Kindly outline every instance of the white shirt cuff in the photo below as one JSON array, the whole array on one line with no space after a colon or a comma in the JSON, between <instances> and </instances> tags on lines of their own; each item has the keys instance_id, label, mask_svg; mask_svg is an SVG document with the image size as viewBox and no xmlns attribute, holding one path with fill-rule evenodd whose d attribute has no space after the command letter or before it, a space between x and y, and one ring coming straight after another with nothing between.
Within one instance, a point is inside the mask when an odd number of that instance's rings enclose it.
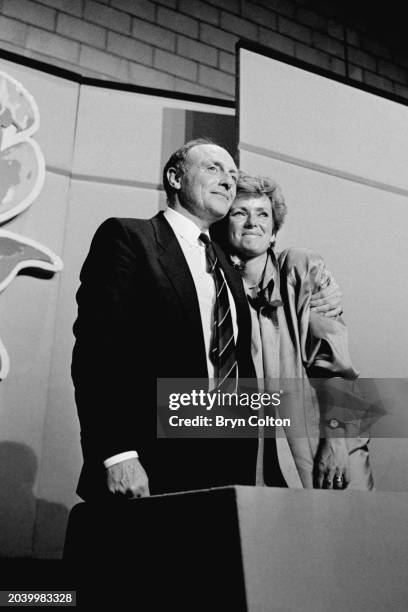
<instances>
[{"instance_id":1,"label":"white shirt cuff","mask_svg":"<svg viewBox=\"0 0 408 612\"><path fill-rule=\"evenodd\" d=\"M128 459L134 458L138 458L138 453L135 451L126 451L128 452L123 452L110 457L105 460L104 461L104 468L108 468L115 464Z\"/></svg>"}]
</instances>

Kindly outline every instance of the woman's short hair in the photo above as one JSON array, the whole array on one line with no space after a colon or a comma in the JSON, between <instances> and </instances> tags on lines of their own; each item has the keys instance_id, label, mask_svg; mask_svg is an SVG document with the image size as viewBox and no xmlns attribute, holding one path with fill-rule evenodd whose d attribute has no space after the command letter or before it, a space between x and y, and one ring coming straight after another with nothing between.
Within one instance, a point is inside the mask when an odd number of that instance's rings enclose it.
<instances>
[{"instance_id":1,"label":"woman's short hair","mask_svg":"<svg viewBox=\"0 0 408 612\"><path fill-rule=\"evenodd\" d=\"M271 203L272 214L274 223L274 234L276 235L283 223L287 212L287 207L280 186L274 181L268 177L258 176L252 176L240 171L237 186L237 192L236 197L240 196L257 197L267 196ZM229 214L226 217L212 225L210 231L211 237L227 252L231 251L228 242L228 220Z\"/></svg>"},{"instance_id":2,"label":"woman's short hair","mask_svg":"<svg viewBox=\"0 0 408 612\"><path fill-rule=\"evenodd\" d=\"M163 169L163 184L167 197L168 205L174 205L177 190L172 187L168 181L167 174L169 168L174 168L182 175L185 170L185 164L189 151L196 146L206 144L217 144L208 138L200 138L189 141L172 154Z\"/></svg>"},{"instance_id":3,"label":"woman's short hair","mask_svg":"<svg viewBox=\"0 0 408 612\"><path fill-rule=\"evenodd\" d=\"M280 187L275 181L268 177L262 176L252 176L246 173L240 172L237 187L237 192L236 197L247 195L251 197L258 197L267 196L271 203L272 212L274 224L274 233L276 234L280 229L285 219L287 212L287 207Z\"/></svg>"}]
</instances>

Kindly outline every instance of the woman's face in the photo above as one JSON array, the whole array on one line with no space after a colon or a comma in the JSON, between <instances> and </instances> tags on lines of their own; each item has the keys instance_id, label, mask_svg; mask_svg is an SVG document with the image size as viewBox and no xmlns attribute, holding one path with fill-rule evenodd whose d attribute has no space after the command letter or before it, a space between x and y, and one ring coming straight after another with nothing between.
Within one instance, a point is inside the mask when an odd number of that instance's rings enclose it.
<instances>
[{"instance_id":1,"label":"woman's face","mask_svg":"<svg viewBox=\"0 0 408 612\"><path fill-rule=\"evenodd\" d=\"M271 242L274 226L271 203L269 199L266 195L255 197L249 194L242 194L237 196L232 205L229 213L228 238L230 244L237 255L244 259L249 259L265 253Z\"/></svg>"}]
</instances>

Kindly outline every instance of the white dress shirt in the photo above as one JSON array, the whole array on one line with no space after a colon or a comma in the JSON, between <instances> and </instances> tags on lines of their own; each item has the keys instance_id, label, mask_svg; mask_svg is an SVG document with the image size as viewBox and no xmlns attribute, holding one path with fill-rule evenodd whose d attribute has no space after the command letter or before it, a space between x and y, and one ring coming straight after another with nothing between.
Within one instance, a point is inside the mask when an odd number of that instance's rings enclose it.
<instances>
[{"instance_id":1,"label":"white dress shirt","mask_svg":"<svg viewBox=\"0 0 408 612\"><path fill-rule=\"evenodd\" d=\"M196 290L200 311L204 340L208 374L209 379L215 378L215 369L210 357L210 352L213 316L216 294L214 279L211 273L207 271L207 263L204 243L199 238L201 231L193 221L169 207L164 211L164 216L170 225L178 241L186 260L192 276ZM137 451L128 451L116 455L105 460L104 465L108 467L126 459L137 458ZM235 303L227 284L228 295L230 304L235 343L238 333Z\"/></svg>"}]
</instances>

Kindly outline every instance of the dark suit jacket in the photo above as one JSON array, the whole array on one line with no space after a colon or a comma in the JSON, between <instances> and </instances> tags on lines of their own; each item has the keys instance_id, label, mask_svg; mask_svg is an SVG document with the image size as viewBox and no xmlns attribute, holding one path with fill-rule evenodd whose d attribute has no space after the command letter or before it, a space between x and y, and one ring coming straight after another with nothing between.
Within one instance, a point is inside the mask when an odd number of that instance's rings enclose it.
<instances>
[{"instance_id":1,"label":"dark suit jacket","mask_svg":"<svg viewBox=\"0 0 408 612\"><path fill-rule=\"evenodd\" d=\"M76 340L73 356L72 373L80 422L84 464L77 492L84 499L106 495L106 472L102 460L117 453L135 449L148 475L151 494L233 484L254 484L257 443L255 439L156 439L156 381L157 377L204 378L208 377L201 320L195 286L188 266L175 235L163 215L159 214L151 220L123 219L109 219L102 224L95 235L81 273L81 285L77 294L78 317L74 325ZM251 335L250 315L240 276L226 262L222 253L217 252L236 305L238 326L237 357L241 377L254 378L255 374L250 351Z\"/></svg>"}]
</instances>

